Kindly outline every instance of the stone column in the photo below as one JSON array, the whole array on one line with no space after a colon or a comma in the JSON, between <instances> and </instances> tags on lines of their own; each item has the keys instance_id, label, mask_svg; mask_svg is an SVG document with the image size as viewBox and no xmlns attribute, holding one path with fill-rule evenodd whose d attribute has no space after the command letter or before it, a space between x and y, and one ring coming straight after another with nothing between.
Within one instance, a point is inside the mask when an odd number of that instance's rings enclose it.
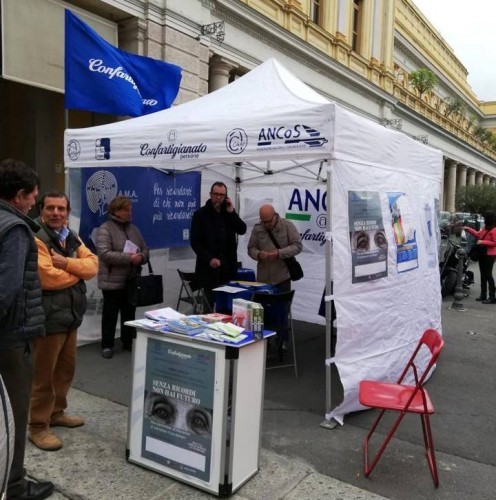
<instances>
[{"instance_id":1,"label":"stone column","mask_svg":"<svg viewBox=\"0 0 496 500\"><path fill-rule=\"evenodd\" d=\"M485 185L489 185L490 183L490 176L488 175L483 175L483 184Z\"/></svg>"},{"instance_id":2,"label":"stone column","mask_svg":"<svg viewBox=\"0 0 496 500\"><path fill-rule=\"evenodd\" d=\"M458 165L457 174L457 182L456 187L457 189L464 188L467 184L467 166L463 165Z\"/></svg>"},{"instance_id":3,"label":"stone column","mask_svg":"<svg viewBox=\"0 0 496 500\"><path fill-rule=\"evenodd\" d=\"M496 187L496 178L491 178L490 183L490 185L494 187L495 185Z\"/></svg>"},{"instance_id":4,"label":"stone column","mask_svg":"<svg viewBox=\"0 0 496 500\"><path fill-rule=\"evenodd\" d=\"M467 184L468 186L472 186L475 185L475 179L476 171L473 169L468 169L467 180Z\"/></svg>"},{"instance_id":5,"label":"stone column","mask_svg":"<svg viewBox=\"0 0 496 500\"><path fill-rule=\"evenodd\" d=\"M483 176L482 172L476 172L475 183L477 185L482 185L483 181Z\"/></svg>"},{"instance_id":6,"label":"stone column","mask_svg":"<svg viewBox=\"0 0 496 500\"><path fill-rule=\"evenodd\" d=\"M221 57L215 54L210 60L209 65L209 93L229 84L230 74L233 69L238 66Z\"/></svg>"},{"instance_id":7,"label":"stone column","mask_svg":"<svg viewBox=\"0 0 496 500\"><path fill-rule=\"evenodd\" d=\"M457 162L453 160L446 160L447 172L446 192L445 203L445 207L446 211L453 212L455 211L455 197L457 174Z\"/></svg>"}]
</instances>

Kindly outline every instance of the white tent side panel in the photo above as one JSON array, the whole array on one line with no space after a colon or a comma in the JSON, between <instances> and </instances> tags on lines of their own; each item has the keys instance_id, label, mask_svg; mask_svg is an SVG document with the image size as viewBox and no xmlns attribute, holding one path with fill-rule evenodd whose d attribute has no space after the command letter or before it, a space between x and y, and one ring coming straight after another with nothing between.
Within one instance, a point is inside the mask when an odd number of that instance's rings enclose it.
<instances>
[{"instance_id":1,"label":"white tent side panel","mask_svg":"<svg viewBox=\"0 0 496 500\"><path fill-rule=\"evenodd\" d=\"M437 252L439 240L436 225L436 209L441 185L442 167L442 152L421 144L401 134L370 123L343 110L337 108L335 128L336 159L332 163L333 187L332 200L333 270L338 339L334 358L344 389L344 401L330 414L340 422L346 413L362 409L358 401L358 385L360 380L369 378L392 381L396 380L423 332L429 328L441 329L441 300ZM388 242L386 276L368 281L354 282L353 271L351 234L353 220L350 193L369 193L380 201L381 223ZM393 228L392 199L401 200L404 230L413 243L408 246L413 247L411 261L402 264L399 256L408 245L398 246Z\"/></svg>"}]
</instances>

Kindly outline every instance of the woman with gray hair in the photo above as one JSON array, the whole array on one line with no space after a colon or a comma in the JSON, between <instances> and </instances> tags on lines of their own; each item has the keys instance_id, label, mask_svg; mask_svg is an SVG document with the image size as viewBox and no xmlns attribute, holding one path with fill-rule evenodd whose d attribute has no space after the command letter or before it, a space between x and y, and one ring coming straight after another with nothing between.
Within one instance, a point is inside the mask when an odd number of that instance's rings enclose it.
<instances>
[{"instance_id":1,"label":"woman with gray hair","mask_svg":"<svg viewBox=\"0 0 496 500\"><path fill-rule=\"evenodd\" d=\"M121 340L123 349L130 351L132 347L132 341L135 336L135 329L123 324L127 321L135 319L135 306L129 303L128 297L129 293L128 286L129 281L149 259L149 250L139 229L132 223L132 201L127 197L119 195L109 203L109 220L98 229L96 239L96 246L99 259L98 286L102 290L103 296L101 355L107 359L112 358L114 353L115 335L117 320L120 313Z\"/></svg>"}]
</instances>

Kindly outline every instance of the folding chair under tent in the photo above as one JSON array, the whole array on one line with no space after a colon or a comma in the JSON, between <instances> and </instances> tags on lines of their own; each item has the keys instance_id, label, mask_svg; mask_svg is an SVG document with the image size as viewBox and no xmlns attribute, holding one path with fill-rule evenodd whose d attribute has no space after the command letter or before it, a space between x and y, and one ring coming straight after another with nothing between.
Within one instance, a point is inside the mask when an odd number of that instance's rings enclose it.
<instances>
[{"instance_id":1,"label":"folding chair under tent","mask_svg":"<svg viewBox=\"0 0 496 500\"><path fill-rule=\"evenodd\" d=\"M437 212L441 188L443 165L441 152L344 109L314 91L272 58L236 81L212 93L173 108L130 120L84 129L68 129L65 133L65 165L69 172L71 199L84 191L78 184L78 170L87 167L99 168L135 166L154 167L176 173L201 169L205 190L212 179L219 179L234 187L241 217L254 221L256 200L272 200L279 212L287 214L287 201L297 191L317 186L328 195L325 211L307 205L300 207L305 216L292 220L305 235L304 225L319 223L319 247L306 251L314 242L304 239L304 251L298 256L306 276L294 285L296 292L293 307L293 319L315 322L325 280L326 290L330 290L331 276L334 284L333 298L336 307L338 337L335 356L330 358L330 306L327 307L326 336L327 395L326 421L342 422L345 414L362 408L358 401L358 382L372 371L375 378L394 379L426 328L441 329L440 313L441 307L437 262ZM373 231L377 225L382 233L382 249L376 254L371 248L358 255L352 239L360 231ZM336 407L331 407L331 364L336 365L344 391L344 400ZM102 137L109 148L108 155L95 155L95 146ZM399 238L399 226L410 239L406 242ZM240 238L239 249L247 242Z\"/></svg>"}]
</instances>

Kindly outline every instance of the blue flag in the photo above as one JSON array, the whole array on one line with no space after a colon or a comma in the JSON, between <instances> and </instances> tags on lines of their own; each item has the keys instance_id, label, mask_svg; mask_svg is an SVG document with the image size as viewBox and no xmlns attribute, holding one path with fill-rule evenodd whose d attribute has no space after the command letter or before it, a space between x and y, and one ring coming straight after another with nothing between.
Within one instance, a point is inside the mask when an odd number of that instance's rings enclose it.
<instances>
[{"instance_id":1,"label":"blue flag","mask_svg":"<svg viewBox=\"0 0 496 500\"><path fill-rule=\"evenodd\" d=\"M98 35L93 29L82 21L70 11L65 9L65 108L70 109L77 109L117 115L140 116L171 107L178 92L181 79L181 68L173 64L125 52L114 47Z\"/></svg>"}]
</instances>

